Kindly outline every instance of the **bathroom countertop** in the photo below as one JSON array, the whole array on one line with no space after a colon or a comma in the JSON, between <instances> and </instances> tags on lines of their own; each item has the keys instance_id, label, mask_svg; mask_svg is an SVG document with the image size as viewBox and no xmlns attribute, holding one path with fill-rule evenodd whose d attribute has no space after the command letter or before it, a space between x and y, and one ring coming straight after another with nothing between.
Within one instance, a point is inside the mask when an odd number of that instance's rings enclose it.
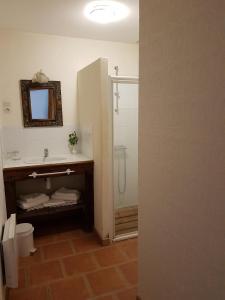
<instances>
[{"instance_id":1,"label":"bathroom countertop","mask_svg":"<svg viewBox=\"0 0 225 300\"><path fill-rule=\"evenodd\" d=\"M94 161L92 159L80 153L78 154L65 154L52 156L48 157L45 161L40 157L29 157L23 158L16 160L11 159L3 160L3 169L19 168L26 167L38 166L51 165L63 164L72 163L78 163Z\"/></svg>"}]
</instances>

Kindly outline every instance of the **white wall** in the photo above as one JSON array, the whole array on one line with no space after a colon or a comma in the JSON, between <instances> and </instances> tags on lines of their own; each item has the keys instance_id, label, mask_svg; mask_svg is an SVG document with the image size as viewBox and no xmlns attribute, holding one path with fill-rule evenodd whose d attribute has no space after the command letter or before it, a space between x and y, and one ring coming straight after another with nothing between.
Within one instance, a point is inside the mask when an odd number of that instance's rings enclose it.
<instances>
[{"instance_id":1,"label":"white wall","mask_svg":"<svg viewBox=\"0 0 225 300\"><path fill-rule=\"evenodd\" d=\"M76 94L76 85L77 71L94 61L100 57L106 57L109 61L109 73L114 74L113 66L118 64L121 75L137 75L138 71L138 46L135 44L129 44L63 37L10 31L0 31L2 58L1 70L3 82L0 98L1 101L11 102L11 113L4 113L3 117L4 133L4 153L17 149L21 151L23 155L42 155L43 148L48 147L51 154L56 154L68 151L67 146L67 138L68 132L78 125ZM23 128L19 84L19 79L31 79L34 73L38 71L41 67L51 80L60 80L62 85L62 99L64 124L63 128Z\"/></svg>"},{"instance_id":2,"label":"white wall","mask_svg":"<svg viewBox=\"0 0 225 300\"><path fill-rule=\"evenodd\" d=\"M140 153L140 262L139 294L143 300L172 300L176 299L189 300L220 300L225 298L224 280L225 276L224 263L225 259L224 246L225 182L225 122L225 67L225 53L225 20L224 16L225 2L217 0L211 1L196 0L153 1L141 0L140 15L140 117Z\"/></svg>"},{"instance_id":3,"label":"white wall","mask_svg":"<svg viewBox=\"0 0 225 300\"><path fill-rule=\"evenodd\" d=\"M108 63L107 59L101 58L79 71L78 76L78 102L79 120L81 128L81 146L84 153L89 152L94 160L94 176L95 216L95 228L102 239L108 239L112 228L112 160L111 162L112 154L112 132L111 123L112 115L111 110L112 102L110 106L111 98L109 94L110 90L108 75ZM87 84L89 88L86 88Z\"/></svg>"}]
</instances>

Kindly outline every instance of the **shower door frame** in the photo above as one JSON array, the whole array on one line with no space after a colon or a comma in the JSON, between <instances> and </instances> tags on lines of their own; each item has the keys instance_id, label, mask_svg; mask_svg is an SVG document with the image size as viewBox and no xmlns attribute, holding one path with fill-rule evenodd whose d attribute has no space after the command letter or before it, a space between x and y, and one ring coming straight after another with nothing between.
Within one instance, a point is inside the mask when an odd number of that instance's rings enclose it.
<instances>
[{"instance_id":1,"label":"shower door frame","mask_svg":"<svg viewBox=\"0 0 225 300\"><path fill-rule=\"evenodd\" d=\"M111 94L110 117L110 121L112 130L111 131L112 138L111 151L111 174L112 178L111 182L112 186L112 198L110 210L111 210L111 229L110 236L113 241L117 241L126 239L138 236L138 232L134 232L123 234L116 236L115 229L115 204L114 177L114 116L113 118L114 110L114 101L113 84L116 83L135 84L139 84L139 78L134 76L109 76L109 80L111 81L111 91L110 96ZM138 103L138 108L139 106L139 101Z\"/></svg>"}]
</instances>

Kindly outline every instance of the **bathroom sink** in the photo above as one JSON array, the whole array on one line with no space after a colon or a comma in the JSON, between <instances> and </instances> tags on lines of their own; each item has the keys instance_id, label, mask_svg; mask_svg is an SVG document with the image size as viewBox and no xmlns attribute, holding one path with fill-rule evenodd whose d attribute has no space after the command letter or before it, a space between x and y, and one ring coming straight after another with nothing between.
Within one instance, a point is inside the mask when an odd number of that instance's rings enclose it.
<instances>
[{"instance_id":1,"label":"bathroom sink","mask_svg":"<svg viewBox=\"0 0 225 300\"><path fill-rule=\"evenodd\" d=\"M53 157L48 157L44 159L45 162L60 161L68 159L64 156L51 156Z\"/></svg>"},{"instance_id":2,"label":"bathroom sink","mask_svg":"<svg viewBox=\"0 0 225 300\"><path fill-rule=\"evenodd\" d=\"M51 162L56 162L66 160L66 156L53 156L44 158L37 157L29 158L23 161L27 164L41 164Z\"/></svg>"},{"instance_id":3,"label":"bathroom sink","mask_svg":"<svg viewBox=\"0 0 225 300\"><path fill-rule=\"evenodd\" d=\"M39 158L27 158L29 159L25 159L24 161L26 164L30 164L39 163L43 162L43 158L42 160Z\"/></svg>"}]
</instances>

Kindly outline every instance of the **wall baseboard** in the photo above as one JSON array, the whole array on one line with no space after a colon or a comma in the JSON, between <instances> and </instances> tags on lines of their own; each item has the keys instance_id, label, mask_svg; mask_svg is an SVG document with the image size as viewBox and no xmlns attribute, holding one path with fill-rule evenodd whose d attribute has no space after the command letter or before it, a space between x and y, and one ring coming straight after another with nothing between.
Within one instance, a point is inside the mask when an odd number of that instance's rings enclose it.
<instances>
[{"instance_id":1,"label":"wall baseboard","mask_svg":"<svg viewBox=\"0 0 225 300\"><path fill-rule=\"evenodd\" d=\"M108 239L101 240L102 247L103 246L107 246L111 245L112 242L111 239L107 238Z\"/></svg>"},{"instance_id":2,"label":"wall baseboard","mask_svg":"<svg viewBox=\"0 0 225 300\"><path fill-rule=\"evenodd\" d=\"M99 241L102 246L107 246L111 245L112 241L110 238L101 239L103 238L101 237L96 229L94 229L94 231L97 236Z\"/></svg>"}]
</instances>

